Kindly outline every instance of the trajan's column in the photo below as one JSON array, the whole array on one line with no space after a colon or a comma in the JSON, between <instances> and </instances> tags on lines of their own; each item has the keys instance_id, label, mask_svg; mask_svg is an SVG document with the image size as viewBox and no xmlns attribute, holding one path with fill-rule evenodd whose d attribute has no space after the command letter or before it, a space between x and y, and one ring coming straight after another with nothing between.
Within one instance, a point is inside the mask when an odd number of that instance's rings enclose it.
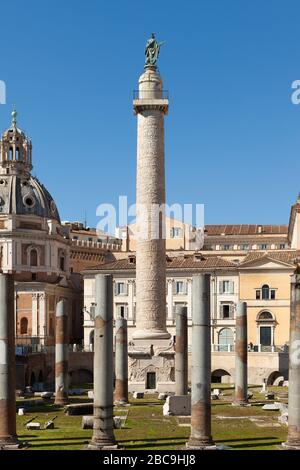
<instances>
[{"instance_id":1,"label":"trajan's column","mask_svg":"<svg viewBox=\"0 0 300 470\"><path fill-rule=\"evenodd\" d=\"M166 265L165 220L164 208L165 200L164 125L164 117L168 110L168 101L163 90L162 80L157 70L157 61L161 45L156 40L153 33L151 37L147 42L145 52L146 57L145 70L139 79L139 88L133 102L134 111L137 116L137 170L136 193L137 212L136 225L137 229L136 236L136 330L133 335L133 342L129 351L130 363L130 388L136 390L152 389L161 390L172 390L174 385L174 353L169 334L166 329Z\"/></svg>"}]
</instances>

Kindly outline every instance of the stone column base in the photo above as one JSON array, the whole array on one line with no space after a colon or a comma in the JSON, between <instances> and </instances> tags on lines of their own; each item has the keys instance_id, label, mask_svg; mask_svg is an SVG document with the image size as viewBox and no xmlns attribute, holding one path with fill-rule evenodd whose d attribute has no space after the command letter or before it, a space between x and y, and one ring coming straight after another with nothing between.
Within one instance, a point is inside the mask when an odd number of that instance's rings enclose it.
<instances>
[{"instance_id":1,"label":"stone column base","mask_svg":"<svg viewBox=\"0 0 300 470\"><path fill-rule=\"evenodd\" d=\"M26 446L23 442L18 441L18 439L17 439L11 438L13 439L9 439L1 440L0 438L0 450L17 450L22 448Z\"/></svg>"},{"instance_id":2,"label":"stone column base","mask_svg":"<svg viewBox=\"0 0 300 470\"><path fill-rule=\"evenodd\" d=\"M232 406L238 406L236 407L241 406L239 407L252 406L247 402L249 401L234 401L230 404L232 404Z\"/></svg>"},{"instance_id":3,"label":"stone column base","mask_svg":"<svg viewBox=\"0 0 300 470\"><path fill-rule=\"evenodd\" d=\"M69 404L69 401L54 401L54 402L53 404L57 406L63 407Z\"/></svg>"},{"instance_id":4,"label":"stone column base","mask_svg":"<svg viewBox=\"0 0 300 470\"><path fill-rule=\"evenodd\" d=\"M300 440L297 444L297 442L290 442L288 441L281 444L281 449L284 450L300 450Z\"/></svg>"},{"instance_id":5,"label":"stone column base","mask_svg":"<svg viewBox=\"0 0 300 470\"><path fill-rule=\"evenodd\" d=\"M103 442L91 441L86 447L85 449L88 450L111 450L116 450L120 449L117 443L115 442Z\"/></svg>"},{"instance_id":6,"label":"stone column base","mask_svg":"<svg viewBox=\"0 0 300 470\"><path fill-rule=\"evenodd\" d=\"M186 444L186 449L193 450L217 450L217 445L212 441L200 440L194 439L190 439Z\"/></svg>"},{"instance_id":7,"label":"stone column base","mask_svg":"<svg viewBox=\"0 0 300 470\"><path fill-rule=\"evenodd\" d=\"M130 406L129 402L124 400L115 400L114 403L115 406Z\"/></svg>"}]
</instances>

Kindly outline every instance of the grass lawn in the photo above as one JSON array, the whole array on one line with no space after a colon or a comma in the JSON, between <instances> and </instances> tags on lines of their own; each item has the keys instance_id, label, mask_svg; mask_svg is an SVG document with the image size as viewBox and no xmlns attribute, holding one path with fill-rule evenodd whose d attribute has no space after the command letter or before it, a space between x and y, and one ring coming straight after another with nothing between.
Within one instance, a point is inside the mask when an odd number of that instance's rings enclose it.
<instances>
[{"instance_id":1,"label":"grass lawn","mask_svg":"<svg viewBox=\"0 0 300 470\"><path fill-rule=\"evenodd\" d=\"M212 425L213 437L218 445L224 445L237 450L256 450L260 449L269 450L274 449L286 438L287 427L279 424L277 420L279 413L272 411L265 411L256 403L265 396L258 394L259 390L254 388L253 407L232 407L230 397L234 390L227 389L225 399L212 402ZM147 395L145 399L137 400L131 399L131 405L125 409L129 409L125 427L119 430L115 430L115 436L120 445L128 450L147 449L175 450L183 448L189 436L190 430L187 419L180 420L176 417L164 417L162 413L162 402L158 400L155 395ZM52 404L44 404L41 399L41 403L30 407L24 416L17 416L17 429L20 440L27 441L29 450L81 450L91 440L92 430L82 430L81 425L82 416L66 416L62 409ZM32 418L43 424L56 416L54 430L27 431L24 425ZM73 397L70 402L80 402L89 401L86 397ZM115 409L115 415L124 414L125 408ZM287 391L281 387L277 389L272 387L273 392ZM18 400L18 408L21 402Z\"/></svg>"}]
</instances>

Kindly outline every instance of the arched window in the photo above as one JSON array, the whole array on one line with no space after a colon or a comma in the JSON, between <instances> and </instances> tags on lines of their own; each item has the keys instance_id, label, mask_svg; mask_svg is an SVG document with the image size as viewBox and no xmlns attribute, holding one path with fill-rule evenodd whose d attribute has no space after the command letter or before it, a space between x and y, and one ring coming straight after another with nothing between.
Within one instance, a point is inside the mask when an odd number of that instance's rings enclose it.
<instances>
[{"instance_id":1,"label":"arched window","mask_svg":"<svg viewBox=\"0 0 300 470\"><path fill-rule=\"evenodd\" d=\"M17 146L16 151L16 160L19 160L19 149Z\"/></svg>"},{"instance_id":2,"label":"arched window","mask_svg":"<svg viewBox=\"0 0 300 470\"><path fill-rule=\"evenodd\" d=\"M62 254L62 256L60 256L60 270L63 271L65 270L65 258Z\"/></svg>"},{"instance_id":3,"label":"arched window","mask_svg":"<svg viewBox=\"0 0 300 470\"><path fill-rule=\"evenodd\" d=\"M9 160L13 160L13 149L14 148L10 147L9 152Z\"/></svg>"},{"instance_id":4,"label":"arched window","mask_svg":"<svg viewBox=\"0 0 300 470\"><path fill-rule=\"evenodd\" d=\"M262 299L265 300L269 300L270 294L269 290L269 286L267 285L263 285L262 288Z\"/></svg>"},{"instance_id":5,"label":"arched window","mask_svg":"<svg viewBox=\"0 0 300 470\"><path fill-rule=\"evenodd\" d=\"M28 334L28 319L25 317L23 317L20 322L20 334Z\"/></svg>"},{"instance_id":6,"label":"arched window","mask_svg":"<svg viewBox=\"0 0 300 470\"><path fill-rule=\"evenodd\" d=\"M272 321L273 320L273 316L270 312L266 311L261 313L260 312L258 319L259 320L261 321L266 320Z\"/></svg>"},{"instance_id":7,"label":"arched window","mask_svg":"<svg viewBox=\"0 0 300 470\"><path fill-rule=\"evenodd\" d=\"M234 338L232 329L228 328L223 328L223 329L219 331L218 340L219 338L219 350L222 351L230 351L232 346L234 342Z\"/></svg>"},{"instance_id":8,"label":"arched window","mask_svg":"<svg viewBox=\"0 0 300 470\"><path fill-rule=\"evenodd\" d=\"M34 247L32 250L31 248L30 255L30 266L38 266L38 254L36 249Z\"/></svg>"}]
</instances>

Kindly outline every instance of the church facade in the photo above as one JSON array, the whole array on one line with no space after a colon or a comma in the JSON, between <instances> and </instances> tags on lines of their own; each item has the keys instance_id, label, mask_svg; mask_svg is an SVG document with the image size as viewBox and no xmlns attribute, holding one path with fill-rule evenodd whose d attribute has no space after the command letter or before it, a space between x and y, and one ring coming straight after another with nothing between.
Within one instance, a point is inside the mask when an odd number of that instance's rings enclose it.
<instances>
[{"instance_id":1,"label":"church facade","mask_svg":"<svg viewBox=\"0 0 300 470\"><path fill-rule=\"evenodd\" d=\"M70 244L68 231L62 226L56 204L49 192L37 178L32 176L32 142L17 125L17 113L13 111L11 125L2 135L0 146L0 260L2 273L14 273L15 285L15 309L16 343L19 348L26 348L30 351L40 351L54 345L56 303L62 298L67 298L69 307L69 334L70 342L75 342L81 338L81 288L72 278L70 271Z\"/></svg>"}]
</instances>

